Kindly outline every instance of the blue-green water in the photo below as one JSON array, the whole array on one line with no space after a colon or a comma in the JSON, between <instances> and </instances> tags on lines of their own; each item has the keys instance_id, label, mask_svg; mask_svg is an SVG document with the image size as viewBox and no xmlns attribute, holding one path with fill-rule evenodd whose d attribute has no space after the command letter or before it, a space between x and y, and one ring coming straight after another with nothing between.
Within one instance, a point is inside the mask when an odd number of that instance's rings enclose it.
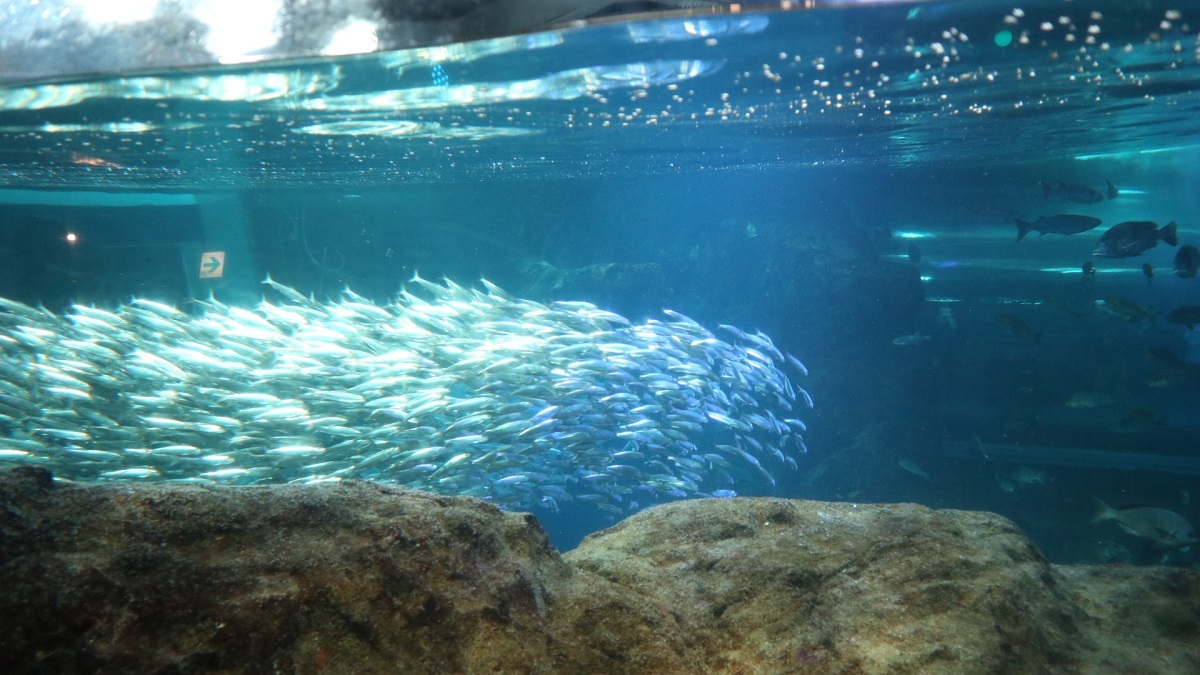
<instances>
[{"instance_id":1,"label":"blue-green water","mask_svg":"<svg viewBox=\"0 0 1200 675\"><path fill-rule=\"evenodd\" d=\"M471 43L356 57L12 85L0 92L0 296L61 312L74 302L112 308L136 296L174 304L195 316L202 298L255 308L265 274L323 302L337 302L346 286L382 306L415 274L469 285L484 277L521 299L588 301L639 323L676 309L715 332L719 323L762 332L806 363L812 376L796 379L817 399L795 467L775 466L774 486L747 471L734 477L738 494L864 501L918 501L932 506L994 510L1016 520L1055 561L1198 564L1194 547L1156 548L1108 523L1090 524L1095 502L1163 506L1197 523L1199 343L1193 331L1166 318L1173 309L1198 304L1197 281L1171 269L1178 247L1200 241L1200 85L1195 6L1041 2L1021 6L982 2L875 6L617 22ZM1179 240L1125 259L1091 258L1100 235L1121 221L1177 222ZM563 548L620 517L584 502L560 502L537 513ZM1018 237L1015 218L1090 214L1103 222L1091 232ZM1064 182L1100 191L1095 203L1069 202L1040 188ZM200 278L211 252L224 252L220 278ZM5 424L10 439L29 432L18 415Z\"/></svg>"}]
</instances>

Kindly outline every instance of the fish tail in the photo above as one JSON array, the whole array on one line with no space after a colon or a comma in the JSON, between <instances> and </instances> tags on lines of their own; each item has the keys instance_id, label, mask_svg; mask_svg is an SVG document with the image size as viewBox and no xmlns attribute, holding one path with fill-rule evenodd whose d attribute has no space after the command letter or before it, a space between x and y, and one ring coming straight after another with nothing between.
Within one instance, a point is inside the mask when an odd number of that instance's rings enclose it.
<instances>
[{"instance_id":1,"label":"fish tail","mask_svg":"<svg viewBox=\"0 0 1200 675\"><path fill-rule=\"evenodd\" d=\"M1098 498L1093 497L1096 506L1096 510L1091 521L1093 524L1112 519L1116 516L1116 512L1110 507Z\"/></svg>"},{"instance_id":2,"label":"fish tail","mask_svg":"<svg viewBox=\"0 0 1200 675\"><path fill-rule=\"evenodd\" d=\"M1030 231L1030 223L1027 222L1020 218L1013 218L1017 226L1017 242L1021 241Z\"/></svg>"},{"instance_id":3,"label":"fish tail","mask_svg":"<svg viewBox=\"0 0 1200 675\"><path fill-rule=\"evenodd\" d=\"M1160 228L1160 238L1168 244L1172 246L1176 246L1178 242L1177 239L1177 223L1173 221Z\"/></svg>"}]
</instances>

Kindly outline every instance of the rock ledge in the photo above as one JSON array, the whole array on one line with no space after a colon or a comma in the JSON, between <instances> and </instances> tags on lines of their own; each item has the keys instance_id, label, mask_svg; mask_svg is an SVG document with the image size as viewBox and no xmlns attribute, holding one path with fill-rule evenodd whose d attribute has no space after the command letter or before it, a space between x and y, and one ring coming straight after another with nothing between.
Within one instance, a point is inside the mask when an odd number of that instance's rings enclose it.
<instances>
[{"instance_id":1,"label":"rock ledge","mask_svg":"<svg viewBox=\"0 0 1200 675\"><path fill-rule=\"evenodd\" d=\"M310 486L78 485L58 483L43 469L26 467L0 472L0 672L25 673L231 672L362 673L483 672L544 673L963 673L1200 673L1200 573L1178 569L1051 566L1011 522L995 514L931 509L914 505L857 505L775 499L689 500L647 510L586 539L579 548L560 557L533 516L503 512L484 502L359 482Z\"/></svg>"}]
</instances>

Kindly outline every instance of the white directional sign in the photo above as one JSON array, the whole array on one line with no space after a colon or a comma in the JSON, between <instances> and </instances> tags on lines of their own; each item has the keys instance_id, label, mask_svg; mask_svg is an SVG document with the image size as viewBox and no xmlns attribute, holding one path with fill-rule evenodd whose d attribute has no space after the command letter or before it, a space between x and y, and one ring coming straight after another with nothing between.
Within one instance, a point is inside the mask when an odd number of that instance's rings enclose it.
<instances>
[{"instance_id":1,"label":"white directional sign","mask_svg":"<svg viewBox=\"0 0 1200 675\"><path fill-rule=\"evenodd\" d=\"M218 278L223 276L224 271L225 251L214 251L212 252L204 252L201 257L199 276L200 279Z\"/></svg>"}]
</instances>

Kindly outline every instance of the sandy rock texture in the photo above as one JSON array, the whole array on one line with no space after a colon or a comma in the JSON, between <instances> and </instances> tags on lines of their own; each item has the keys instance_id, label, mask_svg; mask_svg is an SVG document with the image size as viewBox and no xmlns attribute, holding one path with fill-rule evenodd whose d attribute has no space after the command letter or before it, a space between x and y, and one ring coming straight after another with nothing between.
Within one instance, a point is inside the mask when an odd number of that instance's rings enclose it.
<instances>
[{"instance_id":1,"label":"sandy rock texture","mask_svg":"<svg viewBox=\"0 0 1200 675\"><path fill-rule=\"evenodd\" d=\"M776 499L690 500L647 510L585 540L579 548L560 557L532 516L502 512L479 500L444 497L368 483L228 488L165 484L80 486L55 482L45 470L28 467L0 472L0 673L702 673L1200 673L1200 573L1179 569L1051 566L1012 523L994 514L930 509L913 505L854 505Z\"/></svg>"},{"instance_id":2,"label":"sandy rock texture","mask_svg":"<svg viewBox=\"0 0 1200 675\"><path fill-rule=\"evenodd\" d=\"M587 571L672 607L710 670L748 673L1200 673L1200 573L1168 568L1070 567L1048 565L1034 545L1008 520L992 513L929 509L918 505L859 505L775 499L749 499L675 503L645 511L589 538L564 558L576 569Z\"/></svg>"},{"instance_id":3,"label":"sandy rock texture","mask_svg":"<svg viewBox=\"0 0 1200 675\"><path fill-rule=\"evenodd\" d=\"M79 487L54 484L41 469L18 469L0 482L0 614L9 626L0 633L0 672L245 672L482 672L544 657L549 634L544 628L549 589L571 575L532 516L504 513L480 501L453 499L361 482L316 488L272 487L234 490L168 485Z\"/></svg>"}]
</instances>

